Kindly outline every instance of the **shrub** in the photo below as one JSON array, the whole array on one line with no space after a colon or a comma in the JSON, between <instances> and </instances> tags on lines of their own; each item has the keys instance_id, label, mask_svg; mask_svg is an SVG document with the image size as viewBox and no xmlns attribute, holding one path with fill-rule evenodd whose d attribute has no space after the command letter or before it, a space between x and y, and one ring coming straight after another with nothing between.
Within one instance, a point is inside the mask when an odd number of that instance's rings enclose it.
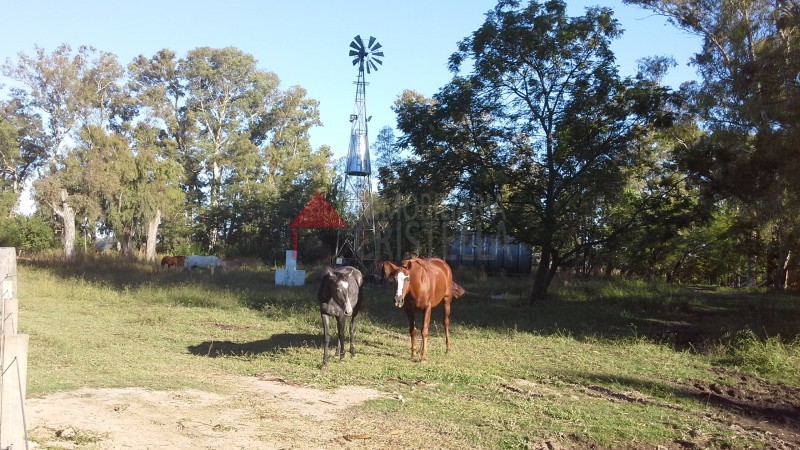
<instances>
[{"instance_id":1,"label":"shrub","mask_svg":"<svg viewBox=\"0 0 800 450\"><path fill-rule=\"evenodd\" d=\"M20 251L25 252L39 252L57 247L58 241L51 227L45 220L40 217L35 216L29 217L21 216L17 216L13 218L3 219L0 223L0 246L15 247Z\"/></svg>"},{"instance_id":2,"label":"shrub","mask_svg":"<svg viewBox=\"0 0 800 450\"><path fill-rule=\"evenodd\" d=\"M719 346L720 362L726 365L735 366L747 371L764 376L774 376L795 371L800 363L800 338L796 337L793 341L785 342L778 336L772 336L764 338L759 337L752 331L748 329L736 333L730 340L724 340Z\"/></svg>"}]
</instances>

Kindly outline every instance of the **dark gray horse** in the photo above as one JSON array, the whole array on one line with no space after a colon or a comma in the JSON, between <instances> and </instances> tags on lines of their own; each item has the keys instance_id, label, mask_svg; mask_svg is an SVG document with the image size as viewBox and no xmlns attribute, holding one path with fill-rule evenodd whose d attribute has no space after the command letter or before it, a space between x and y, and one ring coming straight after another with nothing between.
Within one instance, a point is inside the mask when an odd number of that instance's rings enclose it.
<instances>
[{"instance_id":1,"label":"dark gray horse","mask_svg":"<svg viewBox=\"0 0 800 450\"><path fill-rule=\"evenodd\" d=\"M344 332L346 317L350 317L349 333L350 337L350 354L355 357L354 335L355 331L355 321L363 302L363 296L361 290L363 279L361 272L353 267L346 266L334 268L329 267L323 270L318 295L323 325L324 339L323 367L327 364L329 357L330 330L329 317L333 316L337 319L338 342L335 355L339 355L342 360L344 357L344 342L345 336Z\"/></svg>"}]
</instances>

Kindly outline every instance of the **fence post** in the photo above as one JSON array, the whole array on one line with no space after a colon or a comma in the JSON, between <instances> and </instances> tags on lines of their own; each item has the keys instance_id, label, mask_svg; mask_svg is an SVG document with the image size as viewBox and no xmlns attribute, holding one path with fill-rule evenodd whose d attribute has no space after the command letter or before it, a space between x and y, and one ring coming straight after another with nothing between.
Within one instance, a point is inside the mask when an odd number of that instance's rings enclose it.
<instances>
[{"instance_id":1,"label":"fence post","mask_svg":"<svg viewBox=\"0 0 800 450\"><path fill-rule=\"evenodd\" d=\"M27 381L28 334L17 334L18 313L16 255L15 248L0 247L0 300L2 300L2 317L0 337L0 366L2 373L0 380L0 450L28 448L27 441L25 411L25 401Z\"/></svg>"}]
</instances>

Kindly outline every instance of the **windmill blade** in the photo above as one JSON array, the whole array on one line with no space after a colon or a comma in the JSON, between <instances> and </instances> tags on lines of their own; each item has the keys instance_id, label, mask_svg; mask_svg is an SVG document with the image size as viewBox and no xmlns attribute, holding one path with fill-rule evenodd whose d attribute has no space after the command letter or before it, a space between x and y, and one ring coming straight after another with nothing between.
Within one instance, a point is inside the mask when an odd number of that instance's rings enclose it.
<instances>
[{"instance_id":1,"label":"windmill blade","mask_svg":"<svg viewBox=\"0 0 800 450\"><path fill-rule=\"evenodd\" d=\"M359 65L359 71L362 72L366 69L367 74L377 70L383 63L379 58L383 57L385 53L376 50L383 48L374 36L370 36L367 45L360 35L356 35L350 45L349 55L352 59L352 66Z\"/></svg>"}]
</instances>

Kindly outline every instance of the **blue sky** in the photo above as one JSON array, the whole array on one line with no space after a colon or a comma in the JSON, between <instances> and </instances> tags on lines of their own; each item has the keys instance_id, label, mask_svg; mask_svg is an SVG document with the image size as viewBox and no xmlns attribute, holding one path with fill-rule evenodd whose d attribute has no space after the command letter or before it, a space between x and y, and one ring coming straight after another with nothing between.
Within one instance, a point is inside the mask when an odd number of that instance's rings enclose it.
<instances>
[{"instance_id":1,"label":"blue sky","mask_svg":"<svg viewBox=\"0 0 800 450\"><path fill-rule=\"evenodd\" d=\"M139 55L151 56L164 47L182 55L200 45L219 48L233 46L256 57L260 68L274 72L278 75L284 88L295 85L305 87L309 97L318 100L323 127L314 128L311 133L312 146L330 145L337 156L344 155L349 141L350 125L348 118L353 109L357 71L348 56L349 44L355 35L375 36L385 49L384 63L380 70L367 76L367 113L374 117L370 123L370 140L384 125L394 126L395 118L389 107L404 89L413 89L427 96L435 94L451 77L446 66L459 41L473 32L484 22L486 12L497 3L493 0L420 0L357 2L318 0L273 1L269 0L234 0L226 2L203 0L142 0L134 1L88 0L70 1L26 0L2 2L3 24L0 28L0 61L16 57L19 52L33 54L35 44L50 52L63 42L75 48L85 44L116 54L123 66ZM626 33L613 46L622 75L634 75L638 58L656 55L672 55L679 64L665 81L675 87L696 75L687 64L692 55L700 49L700 41L667 24L666 20L640 8L623 5L621 0L605 1L568 0L569 15L581 15L585 7L598 4L612 8ZM0 84L8 81L0 77Z\"/></svg>"}]
</instances>

